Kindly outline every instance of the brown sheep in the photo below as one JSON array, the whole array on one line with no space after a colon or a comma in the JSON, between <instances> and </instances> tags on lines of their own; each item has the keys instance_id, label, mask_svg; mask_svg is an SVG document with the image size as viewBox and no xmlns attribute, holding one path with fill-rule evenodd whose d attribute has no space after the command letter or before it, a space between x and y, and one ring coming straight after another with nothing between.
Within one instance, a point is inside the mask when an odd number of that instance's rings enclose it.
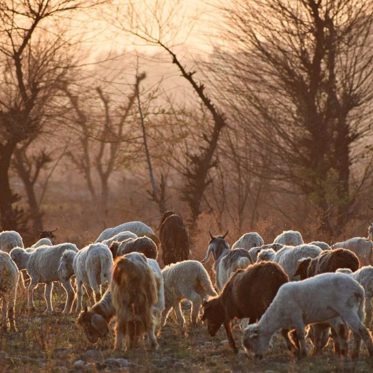
<instances>
[{"instance_id":1,"label":"brown sheep","mask_svg":"<svg viewBox=\"0 0 373 373\"><path fill-rule=\"evenodd\" d=\"M229 280L224 287L220 295L211 299L204 303L204 310L202 318L207 324L209 335L214 336L223 323L228 337L230 345L236 353L237 349L232 335L231 326L231 321L235 318L249 318L250 323L254 322L260 319L260 318L272 301L281 285L288 282L288 277L281 267L277 263L269 262L261 262L249 266L244 270L238 270ZM291 343L287 340L289 349Z\"/></svg>"},{"instance_id":2,"label":"brown sheep","mask_svg":"<svg viewBox=\"0 0 373 373\"><path fill-rule=\"evenodd\" d=\"M127 239L122 242L115 241L111 243L110 247L110 251L112 252L114 259L118 256L127 254L133 252L137 252L142 253L148 258L157 260L158 254L158 249L156 243L150 238L146 236L142 236L144 237L130 238Z\"/></svg>"},{"instance_id":3,"label":"brown sheep","mask_svg":"<svg viewBox=\"0 0 373 373\"><path fill-rule=\"evenodd\" d=\"M335 249L333 250L326 250L321 252L317 257L313 258L306 258L300 260L295 275L299 275L302 280L322 273L333 272L340 268L349 268L353 271L356 271L360 265L359 260L355 253L349 250L345 249Z\"/></svg>"},{"instance_id":4,"label":"brown sheep","mask_svg":"<svg viewBox=\"0 0 373 373\"><path fill-rule=\"evenodd\" d=\"M162 257L164 265L167 265L181 261L189 259L189 238L187 230L183 222L182 218L178 215L169 211L164 214L161 222L159 232L160 239L162 250Z\"/></svg>"},{"instance_id":5,"label":"brown sheep","mask_svg":"<svg viewBox=\"0 0 373 373\"><path fill-rule=\"evenodd\" d=\"M143 254L135 252L116 258L114 263L113 272L113 277L111 285L112 301L115 311L116 316L115 337L115 342L114 349L118 350L122 347L123 338L125 338L126 349L133 347L146 332L152 347L157 348L158 344L155 334L155 326L152 316L152 307L158 302L156 280L153 272L148 265L146 258Z\"/></svg>"}]
</instances>

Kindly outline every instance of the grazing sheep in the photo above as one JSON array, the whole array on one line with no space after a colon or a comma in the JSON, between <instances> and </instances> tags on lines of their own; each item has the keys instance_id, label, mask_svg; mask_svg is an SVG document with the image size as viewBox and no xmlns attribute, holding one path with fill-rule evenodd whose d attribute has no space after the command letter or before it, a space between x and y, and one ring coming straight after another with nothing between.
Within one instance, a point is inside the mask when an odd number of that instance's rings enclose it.
<instances>
[{"instance_id":1,"label":"grazing sheep","mask_svg":"<svg viewBox=\"0 0 373 373\"><path fill-rule=\"evenodd\" d=\"M262 237L256 232L251 232L243 234L232 246L232 249L238 248L242 248L248 250L254 247L256 247L264 245L264 241Z\"/></svg>"},{"instance_id":2,"label":"grazing sheep","mask_svg":"<svg viewBox=\"0 0 373 373\"><path fill-rule=\"evenodd\" d=\"M162 324L165 325L169 314L172 309L175 310L177 321L182 330L184 329L185 320L182 313L180 304L181 300L186 299L190 300L192 303L191 318L192 325L196 325L201 305L209 296L215 296L216 293L212 285L211 280L206 270L199 261L191 260L181 262L172 264L163 268L162 273L164 281L165 297L165 303L164 320Z\"/></svg>"},{"instance_id":3,"label":"grazing sheep","mask_svg":"<svg viewBox=\"0 0 373 373\"><path fill-rule=\"evenodd\" d=\"M83 286L90 292L93 291L93 298L96 303L101 297L101 291L100 286L109 283L111 279L113 258L112 254L107 245L100 243L95 243L85 247L78 252L65 252L61 258L58 270L60 278L64 281L68 281L71 276L75 273L77 286L77 298L76 311L80 311L82 308Z\"/></svg>"},{"instance_id":4,"label":"grazing sheep","mask_svg":"<svg viewBox=\"0 0 373 373\"><path fill-rule=\"evenodd\" d=\"M276 252L272 249L265 249L259 252L258 257L258 261L268 260L273 261L279 264L285 271L289 277L292 281L297 274L298 265L298 261L303 258L312 258L318 256L322 251L318 246L306 244L302 244L294 247L292 246L285 246Z\"/></svg>"},{"instance_id":5,"label":"grazing sheep","mask_svg":"<svg viewBox=\"0 0 373 373\"><path fill-rule=\"evenodd\" d=\"M361 284L365 291L365 297L366 325L369 327L371 323L372 315L372 311L373 289L373 266L364 266L354 272L349 268L340 268L335 272L340 272L349 274L358 282Z\"/></svg>"},{"instance_id":6,"label":"grazing sheep","mask_svg":"<svg viewBox=\"0 0 373 373\"><path fill-rule=\"evenodd\" d=\"M282 329L295 329L300 348L300 355L307 355L304 330L307 324L316 323L327 321L340 317L353 330L355 342L353 354L354 358L359 355L360 337L364 340L370 355L373 356L373 345L371 337L363 323L364 315L364 290L359 283L346 274L338 273L325 273L302 281L290 282L281 286L273 301L260 319L258 323L250 325L245 329L243 341L246 351L252 350L257 357L261 357L268 349L271 338L276 331ZM340 345L342 350L347 348L346 343L340 336Z\"/></svg>"},{"instance_id":7,"label":"grazing sheep","mask_svg":"<svg viewBox=\"0 0 373 373\"><path fill-rule=\"evenodd\" d=\"M355 237L345 241L336 243L332 245L332 249L336 249L341 248L347 249L355 253L359 259L362 266L369 265L373 265L373 242L365 238L361 237Z\"/></svg>"},{"instance_id":8,"label":"grazing sheep","mask_svg":"<svg viewBox=\"0 0 373 373\"><path fill-rule=\"evenodd\" d=\"M298 262L296 271L296 275L299 275L302 280L322 273L335 272L339 268L350 268L353 272L359 268L359 259L352 251L344 249L336 249L334 250L329 250L323 251L317 256L312 258L308 257L309 258L305 257Z\"/></svg>"},{"instance_id":9,"label":"grazing sheep","mask_svg":"<svg viewBox=\"0 0 373 373\"><path fill-rule=\"evenodd\" d=\"M301 233L298 231L288 230L290 231L284 231L280 234L274 239L273 243L276 243L291 246L295 246L300 245L304 243Z\"/></svg>"},{"instance_id":10,"label":"grazing sheep","mask_svg":"<svg viewBox=\"0 0 373 373\"><path fill-rule=\"evenodd\" d=\"M148 258L157 259L158 254L158 250L157 246L153 240L149 237L143 236L144 237L129 238L121 242L114 241L110 246L110 251L112 252L114 259L118 256L126 254L132 252L140 252L144 254Z\"/></svg>"},{"instance_id":11,"label":"grazing sheep","mask_svg":"<svg viewBox=\"0 0 373 373\"><path fill-rule=\"evenodd\" d=\"M190 246L188 233L186 228L181 217L178 215L169 211L168 210L163 217L161 222L159 232L160 240L162 251L162 258L164 265L167 265L181 261L189 259L189 248Z\"/></svg>"},{"instance_id":12,"label":"grazing sheep","mask_svg":"<svg viewBox=\"0 0 373 373\"><path fill-rule=\"evenodd\" d=\"M253 247L250 249L249 250L249 254L251 261L251 263L255 263L257 261L259 252L260 252L263 250L271 249L275 252L279 251L284 245L280 244L267 244L257 247Z\"/></svg>"},{"instance_id":13,"label":"grazing sheep","mask_svg":"<svg viewBox=\"0 0 373 373\"><path fill-rule=\"evenodd\" d=\"M83 329L88 339L92 343L96 343L99 338L104 338L109 332L109 323L115 315L115 310L112 301L110 289L108 289L104 294L100 301L94 304L90 309L86 307L79 315L77 322ZM147 263L154 273L157 285L158 302L153 306L154 328L159 330L161 325L162 315L165 305L163 277L158 263L153 259L147 259Z\"/></svg>"},{"instance_id":14,"label":"grazing sheep","mask_svg":"<svg viewBox=\"0 0 373 373\"><path fill-rule=\"evenodd\" d=\"M113 241L119 242L122 242L130 238L137 238L137 236L136 234L129 231L124 231L115 235L108 239L101 241L101 243L106 244L109 248Z\"/></svg>"},{"instance_id":15,"label":"grazing sheep","mask_svg":"<svg viewBox=\"0 0 373 373\"><path fill-rule=\"evenodd\" d=\"M321 241L313 241L308 244L310 245L315 245L319 247L320 247L321 250L329 250L331 249L330 245L325 242Z\"/></svg>"},{"instance_id":16,"label":"grazing sheep","mask_svg":"<svg viewBox=\"0 0 373 373\"><path fill-rule=\"evenodd\" d=\"M104 338L109 332L109 324L110 320L114 317L115 313L114 307L112 303L112 298L111 293L108 288L99 302L95 303L91 309L88 309L86 305L84 309L80 314L77 319L77 324L82 327L84 332L88 339L92 343L96 343L99 338Z\"/></svg>"},{"instance_id":17,"label":"grazing sheep","mask_svg":"<svg viewBox=\"0 0 373 373\"><path fill-rule=\"evenodd\" d=\"M7 321L9 321L10 330L14 331L16 330L15 321L15 306L19 273L18 269L16 265L8 253L2 252L0 250L0 300L2 300L2 329L7 331Z\"/></svg>"},{"instance_id":18,"label":"grazing sheep","mask_svg":"<svg viewBox=\"0 0 373 373\"><path fill-rule=\"evenodd\" d=\"M3 231L1 232L0 233L0 250L5 252L9 252L15 247L19 247L23 248L24 246L23 241L21 236L18 232L14 231Z\"/></svg>"},{"instance_id":19,"label":"grazing sheep","mask_svg":"<svg viewBox=\"0 0 373 373\"><path fill-rule=\"evenodd\" d=\"M134 252L117 258L114 263L113 274L111 285L112 300L115 310L116 317L115 338L115 350L120 350L124 337L126 341L126 348L130 348L146 333L152 346L157 349L158 345L155 333L155 325L152 312L154 306L157 302L157 289L156 280L153 272L147 263L146 257L143 254Z\"/></svg>"},{"instance_id":20,"label":"grazing sheep","mask_svg":"<svg viewBox=\"0 0 373 373\"><path fill-rule=\"evenodd\" d=\"M244 270L237 271L228 281L220 295L204 303L202 320L207 323L208 331L211 336L215 335L223 323L224 325L230 345L235 352L237 352L237 348L234 341L231 329L231 321L235 318L249 318L250 323L258 320L271 303L279 288L288 281L288 277L278 264L269 262L264 262L251 265Z\"/></svg>"},{"instance_id":21,"label":"grazing sheep","mask_svg":"<svg viewBox=\"0 0 373 373\"><path fill-rule=\"evenodd\" d=\"M214 260L215 282L216 287L220 290L224 285L222 277L226 277L219 272L220 268L220 262L224 256L228 254L230 250L229 244L225 240L225 238L228 233L227 231L224 235L220 236L213 236L210 232L210 239L207 251L205 257L201 260L202 263L206 262L209 258L212 253Z\"/></svg>"},{"instance_id":22,"label":"grazing sheep","mask_svg":"<svg viewBox=\"0 0 373 373\"><path fill-rule=\"evenodd\" d=\"M41 246L51 246L53 245L52 241L48 238L41 238L30 247L32 248L37 248Z\"/></svg>"},{"instance_id":23,"label":"grazing sheep","mask_svg":"<svg viewBox=\"0 0 373 373\"><path fill-rule=\"evenodd\" d=\"M10 255L17 265L19 269L26 269L31 279L28 289L28 299L27 304L29 309L34 309L34 290L40 282L46 284L44 296L47 304L47 312L53 312L52 299L53 281L59 281L58 270L60 259L65 251L70 250L77 252L78 250L75 244L69 243L63 243L58 245L48 246L41 246L30 251L20 248L15 248L11 250ZM74 296L74 292L69 280L65 281L63 279L62 284L67 294L64 310L64 313L69 312Z\"/></svg>"},{"instance_id":24,"label":"grazing sheep","mask_svg":"<svg viewBox=\"0 0 373 373\"><path fill-rule=\"evenodd\" d=\"M140 221L133 221L124 223L115 227L105 229L98 237L95 242L100 242L104 240L107 240L111 238L121 232L128 231L132 232L138 236L145 236L149 237L158 244L159 241L151 227Z\"/></svg>"}]
</instances>

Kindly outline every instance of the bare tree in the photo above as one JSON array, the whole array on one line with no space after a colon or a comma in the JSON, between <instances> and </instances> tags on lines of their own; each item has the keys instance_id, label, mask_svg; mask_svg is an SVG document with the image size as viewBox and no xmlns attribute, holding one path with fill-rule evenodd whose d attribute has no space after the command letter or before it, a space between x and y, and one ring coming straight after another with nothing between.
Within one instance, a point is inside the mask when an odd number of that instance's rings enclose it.
<instances>
[{"instance_id":1,"label":"bare tree","mask_svg":"<svg viewBox=\"0 0 373 373\"><path fill-rule=\"evenodd\" d=\"M66 76L72 61L64 55L59 53L64 43L59 32L55 29L51 32L46 32L47 21L51 22L60 14L91 5L93 1L53 0L17 1L4 0L0 2L0 49L2 93L0 97L0 206L1 224L3 229L19 229L20 212L14 204L18 199L10 187L9 172L12 157L18 144L36 137L43 127L46 116L47 107L54 99L57 89L56 82Z\"/></svg>"},{"instance_id":2,"label":"bare tree","mask_svg":"<svg viewBox=\"0 0 373 373\"><path fill-rule=\"evenodd\" d=\"M353 216L356 199L372 168L372 160L366 162L365 166L360 162L362 154L367 155L368 137L372 135L370 122L373 93L373 16L372 3L361 0L343 0L334 2L314 0L271 0L264 2L235 0L228 5L222 6L226 20L225 42L236 47L233 51L222 50L214 61L220 88L235 120L250 136L258 154L271 151L271 160L268 164L257 163L252 171L265 170L262 176L283 185L296 186L318 210L321 216L320 230L328 237L339 234L349 219ZM358 167L366 167L364 172L359 171Z\"/></svg>"},{"instance_id":3,"label":"bare tree","mask_svg":"<svg viewBox=\"0 0 373 373\"><path fill-rule=\"evenodd\" d=\"M204 84L199 82L195 76L196 71L187 69L180 60L167 41L175 31L174 24L179 2L177 2L170 7L161 1L154 4L154 7L150 7L146 2L141 3L129 1L126 10L126 17L117 19L117 24L119 28L133 35L151 45L159 47L169 55L182 76L189 84L212 118L212 125L207 125L203 128L199 146L186 155L187 159L187 165L183 172L185 179L184 187L182 189L182 197L188 204L191 211L191 215L190 219L192 231L195 227L197 219L201 212L201 206L206 189L211 181L209 174L211 169L215 164L214 157L222 129L227 125L226 119L223 112L219 109L211 99L205 89ZM144 14L144 7L148 13Z\"/></svg>"}]
</instances>

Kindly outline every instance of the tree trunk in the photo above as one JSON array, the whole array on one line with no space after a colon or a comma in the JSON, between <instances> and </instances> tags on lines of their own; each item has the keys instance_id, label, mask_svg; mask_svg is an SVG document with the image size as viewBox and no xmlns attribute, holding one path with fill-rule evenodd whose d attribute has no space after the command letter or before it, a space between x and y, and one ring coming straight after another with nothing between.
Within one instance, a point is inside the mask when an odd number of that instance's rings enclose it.
<instances>
[{"instance_id":1,"label":"tree trunk","mask_svg":"<svg viewBox=\"0 0 373 373\"><path fill-rule=\"evenodd\" d=\"M3 230L17 230L18 226L17 217L17 212L15 208L14 210L13 203L17 200L17 196L12 193L10 186L10 181L9 174L10 164L11 158L15 148L16 144L14 141L9 141L4 145L0 145L0 211L1 225Z\"/></svg>"}]
</instances>

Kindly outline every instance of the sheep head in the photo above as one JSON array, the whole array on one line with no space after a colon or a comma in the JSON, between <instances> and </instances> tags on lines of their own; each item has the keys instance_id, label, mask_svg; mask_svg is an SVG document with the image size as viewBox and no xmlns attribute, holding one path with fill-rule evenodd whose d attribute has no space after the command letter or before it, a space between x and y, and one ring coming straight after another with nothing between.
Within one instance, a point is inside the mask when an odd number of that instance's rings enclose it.
<instances>
[{"instance_id":1,"label":"sheep head","mask_svg":"<svg viewBox=\"0 0 373 373\"><path fill-rule=\"evenodd\" d=\"M27 264L29 256L25 249L18 247L14 247L9 253L9 254L14 262L15 262L19 270L26 269Z\"/></svg>"},{"instance_id":2,"label":"sheep head","mask_svg":"<svg viewBox=\"0 0 373 373\"><path fill-rule=\"evenodd\" d=\"M86 335L89 342L93 343L97 342L99 338L103 338L109 333L109 329L108 324L102 315L98 314L91 310L88 310L86 306L85 308L79 315L76 323L82 327Z\"/></svg>"},{"instance_id":3,"label":"sheep head","mask_svg":"<svg viewBox=\"0 0 373 373\"><path fill-rule=\"evenodd\" d=\"M308 257L307 258L303 258L299 260L298 261L296 272L295 271L294 277L299 275L301 280L306 279L308 276L308 272L309 266L311 262L312 258Z\"/></svg>"},{"instance_id":4,"label":"sheep head","mask_svg":"<svg viewBox=\"0 0 373 373\"><path fill-rule=\"evenodd\" d=\"M203 303L203 314L201 320L207 324L208 332L211 336L215 336L220 327L224 323L225 315L224 308L221 303L219 298L213 298Z\"/></svg>"},{"instance_id":5,"label":"sheep head","mask_svg":"<svg viewBox=\"0 0 373 373\"><path fill-rule=\"evenodd\" d=\"M248 326L244 331L243 340L243 344L247 354L251 351L255 353L255 358L262 359L263 355L268 349L271 337L262 333L259 328L258 324L252 324Z\"/></svg>"},{"instance_id":6,"label":"sheep head","mask_svg":"<svg viewBox=\"0 0 373 373\"><path fill-rule=\"evenodd\" d=\"M223 254L230 250L230 248L228 244L225 240L226 235L227 236L228 232L228 230L224 235L220 236L213 236L209 231L210 237L212 239L210 239L208 247L205 258L201 261L202 263L206 262L209 258L212 253L213 256L215 261L220 258Z\"/></svg>"}]
</instances>

